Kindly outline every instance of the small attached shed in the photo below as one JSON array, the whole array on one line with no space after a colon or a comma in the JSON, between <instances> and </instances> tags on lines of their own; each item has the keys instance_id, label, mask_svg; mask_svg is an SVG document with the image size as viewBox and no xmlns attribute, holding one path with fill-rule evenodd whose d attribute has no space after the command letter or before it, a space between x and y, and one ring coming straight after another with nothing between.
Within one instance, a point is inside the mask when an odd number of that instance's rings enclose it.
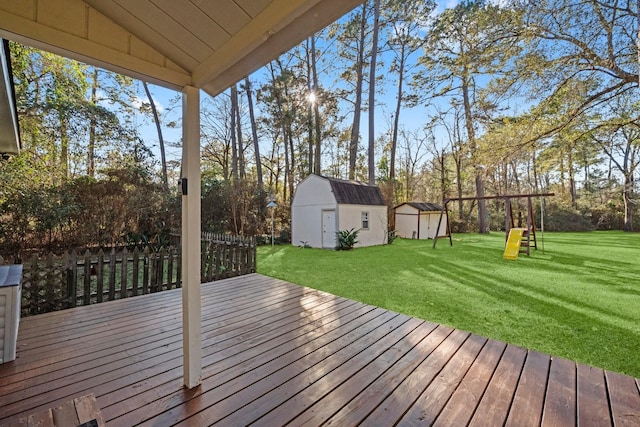
<instances>
[{"instance_id":1,"label":"small attached shed","mask_svg":"<svg viewBox=\"0 0 640 427\"><path fill-rule=\"evenodd\" d=\"M379 187L359 182L342 180L315 175L310 175L298 185L292 202L292 245L306 245L317 248L336 248L336 232L346 230L355 229L359 230L357 247L380 245L387 243L387 208Z\"/></svg>"},{"instance_id":2,"label":"small attached shed","mask_svg":"<svg viewBox=\"0 0 640 427\"><path fill-rule=\"evenodd\" d=\"M432 239L436 237L436 232L442 209L442 207L434 203L414 202L406 202L395 207L395 225L396 235L403 238L424 239ZM447 218L445 213L439 228L438 237L447 236Z\"/></svg>"}]
</instances>

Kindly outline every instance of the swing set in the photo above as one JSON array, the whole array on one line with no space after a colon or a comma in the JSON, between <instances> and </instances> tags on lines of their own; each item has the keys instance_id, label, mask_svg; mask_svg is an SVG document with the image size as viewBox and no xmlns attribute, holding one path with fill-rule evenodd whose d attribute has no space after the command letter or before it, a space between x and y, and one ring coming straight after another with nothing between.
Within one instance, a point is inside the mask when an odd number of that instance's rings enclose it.
<instances>
[{"instance_id":1,"label":"swing set","mask_svg":"<svg viewBox=\"0 0 640 427\"><path fill-rule=\"evenodd\" d=\"M444 200L439 220L437 230L439 230L444 217L446 220L446 234L443 236L438 236L438 232L434 238L433 248L436 248L438 237L448 237L451 247L453 245L449 220L449 216L448 203L452 201L471 201L504 199L506 216L505 217L505 243L509 240L510 230L521 230L521 240L518 246L518 253L524 253L529 256L531 247L537 250L536 230L533 209L532 199L536 197L541 198L541 213L542 249L544 252L544 217L543 198L554 196L554 193L536 193L532 194L502 195L479 197L448 198ZM519 215L517 228L513 213L513 206L512 199L522 199L527 198L527 210L526 225L521 224L521 218Z\"/></svg>"}]
</instances>

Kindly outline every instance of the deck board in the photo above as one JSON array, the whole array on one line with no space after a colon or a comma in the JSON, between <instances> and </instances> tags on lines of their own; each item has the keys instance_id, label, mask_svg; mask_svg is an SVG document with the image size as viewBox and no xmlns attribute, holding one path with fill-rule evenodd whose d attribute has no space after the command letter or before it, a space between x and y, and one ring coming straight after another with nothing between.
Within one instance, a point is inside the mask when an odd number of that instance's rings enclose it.
<instances>
[{"instance_id":1,"label":"deck board","mask_svg":"<svg viewBox=\"0 0 640 427\"><path fill-rule=\"evenodd\" d=\"M96 405L107 425L120 426L149 425L245 425L253 422L263 426L296 425L463 425L595 425L640 426L640 380L528 350L264 276L253 274L202 285L202 385L189 391L182 386L181 291L174 290L25 318L21 320L16 360L0 366L0 426L20 425L20 420L39 417L47 413L66 418L69 402L88 394L95 395Z\"/></svg>"},{"instance_id":2,"label":"deck board","mask_svg":"<svg viewBox=\"0 0 640 427\"><path fill-rule=\"evenodd\" d=\"M460 346L465 342L469 335L467 332L455 330L446 337L434 351L429 358L425 359L412 373L408 375L396 390L391 394L378 406L374 410L364 421L365 424L372 425L379 423L379 425L395 425L404 414L436 376Z\"/></svg>"},{"instance_id":3,"label":"deck board","mask_svg":"<svg viewBox=\"0 0 640 427\"><path fill-rule=\"evenodd\" d=\"M475 335L471 335L458 350L455 355L451 360L440 372L430 385L424 390L419 398L399 422L399 425L432 425L436 417L444 407L465 374L483 347L486 342L485 338Z\"/></svg>"},{"instance_id":4,"label":"deck board","mask_svg":"<svg viewBox=\"0 0 640 427\"><path fill-rule=\"evenodd\" d=\"M611 406L611 412L613 416L613 420L616 427L621 426L640 426L640 394L632 388L636 383L633 378L616 373L607 371L605 374Z\"/></svg>"},{"instance_id":5,"label":"deck board","mask_svg":"<svg viewBox=\"0 0 640 427\"><path fill-rule=\"evenodd\" d=\"M461 425L467 425L473 416L480 401L498 365L506 347L506 344L498 341L489 341L485 346L472 366L464 377L451 398L448 404L436 418L434 425L444 426Z\"/></svg>"},{"instance_id":6,"label":"deck board","mask_svg":"<svg viewBox=\"0 0 640 427\"><path fill-rule=\"evenodd\" d=\"M576 424L577 397L576 364L568 360L560 358L552 358L543 413L542 426L547 427L574 425Z\"/></svg>"},{"instance_id":7,"label":"deck board","mask_svg":"<svg viewBox=\"0 0 640 427\"><path fill-rule=\"evenodd\" d=\"M579 424L586 427L603 427L612 425L609 406L607 400L607 393L604 372L600 369L595 368L580 364L577 367L577 388L580 399L578 402L577 415Z\"/></svg>"},{"instance_id":8,"label":"deck board","mask_svg":"<svg viewBox=\"0 0 640 427\"><path fill-rule=\"evenodd\" d=\"M498 425L503 425L506 420L510 407L526 357L526 350L512 345L508 345L487 387L472 419L470 425L475 426Z\"/></svg>"},{"instance_id":9,"label":"deck board","mask_svg":"<svg viewBox=\"0 0 640 427\"><path fill-rule=\"evenodd\" d=\"M506 424L507 427L517 427L528 424L539 425L541 421L542 411L544 403L544 395L548 378L550 362L550 356L534 351L529 351L525 363L509 413Z\"/></svg>"},{"instance_id":10,"label":"deck board","mask_svg":"<svg viewBox=\"0 0 640 427\"><path fill-rule=\"evenodd\" d=\"M398 362L402 360L403 365L410 366L420 353L416 348L416 343L421 341L435 329L437 325L431 323L419 321L419 325L409 333L406 337L387 349L378 357L362 369L332 389L323 387L323 382L318 382L316 386L321 389L314 394L315 399L307 399L306 394L294 400L304 399L301 408L297 408L293 405L283 405L259 421L269 424L277 424L278 420L283 420L288 418L279 418L286 408L295 417L288 424L294 426L317 425L325 421L331 416L337 413L347 404L357 406L357 410L362 410L365 403L371 404L372 400L381 395L381 391L391 389L390 382L380 383L384 377L393 378L398 374L393 373L393 368L399 366ZM354 415L356 408L348 413Z\"/></svg>"}]
</instances>

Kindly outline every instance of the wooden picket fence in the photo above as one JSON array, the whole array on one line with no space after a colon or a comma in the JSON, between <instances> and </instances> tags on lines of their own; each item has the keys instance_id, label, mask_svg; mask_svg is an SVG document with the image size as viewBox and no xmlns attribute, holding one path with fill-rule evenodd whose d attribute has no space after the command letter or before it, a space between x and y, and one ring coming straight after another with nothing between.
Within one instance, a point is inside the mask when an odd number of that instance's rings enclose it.
<instances>
[{"instance_id":1,"label":"wooden picket fence","mask_svg":"<svg viewBox=\"0 0 640 427\"><path fill-rule=\"evenodd\" d=\"M45 257L34 256L23 264L22 297L22 316L32 315L162 291L181 287L181 253L179 245L154 251L149 248L117 249L65 253L61 255L50 254ZM223 235L203 234L202 239L201 264L201 282L207 282L255 272L256 266L256 248L255 239Z\"/></svg>"}]
</instances>

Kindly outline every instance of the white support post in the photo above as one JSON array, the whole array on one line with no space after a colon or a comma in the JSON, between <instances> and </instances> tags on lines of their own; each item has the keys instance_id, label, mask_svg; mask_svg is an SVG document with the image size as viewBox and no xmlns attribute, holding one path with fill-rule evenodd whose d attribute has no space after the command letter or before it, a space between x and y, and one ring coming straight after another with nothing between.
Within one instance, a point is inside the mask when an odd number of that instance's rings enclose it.
<instances>
[{"instance_id":1,"label":"white support post","mask_svg":"<svg viewBox=\"0 0 640 427\"><path fill-rule=\"evenodd\" d=\"M182 94L183 108L183 139L182 162L182 236L181 240L182 248L182 288L183 322L183 362L184 384L188 389L198 386L201 381L201 291L200 287L201 233L200 147L200 128L199 89L187 85L183 90Z\"/></svg>"}]
</instances>

